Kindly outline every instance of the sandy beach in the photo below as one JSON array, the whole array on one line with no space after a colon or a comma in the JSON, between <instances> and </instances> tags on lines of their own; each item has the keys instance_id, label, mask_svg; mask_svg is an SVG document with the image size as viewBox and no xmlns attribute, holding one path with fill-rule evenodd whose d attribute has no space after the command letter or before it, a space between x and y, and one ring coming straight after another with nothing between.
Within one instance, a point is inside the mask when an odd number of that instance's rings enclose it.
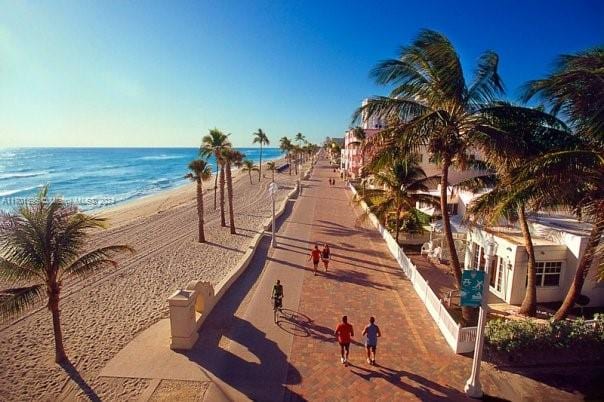
<instances>
[{"instance_id":1,"label":"sandy beach","mask_svg":"<svg viewBox=\"0 0 604 402\"><path fill-rule=\"evenodd\" d=\"M136 254L121 257L119 268L98 273L83 280L65 284L62 292L61 313L66 351L82 380L104 400L118 400L135 399L147 387L147 380L126 380L99 378L98 374L107 362L141 331L168 315L166 298L174 291L193 279L207 280L214 284L218 283L236 263L271 212L271 202L266 189L271 181L269 171L259 184L257 173L253 174L254 183L250 184L247 173L239 172L234 176L234 199L237 234L231 235L228 228L220 227L219 209L213 210L213 180L205 183L206 244L197 244L195 186L190 184L104 210L100 213L109 219L110 228L93 236L90 243L96 247L112 244L128 244L136 249ZM53 363L54 349L51 316L45 306L41 305L16 320L1 323L0 332L0 400L59 400L71 381L65 370ZM297 177L286 172L275 175L275 180L280 186L276 202L281 202L293 187Z\"/></svg>"}]
</instances>

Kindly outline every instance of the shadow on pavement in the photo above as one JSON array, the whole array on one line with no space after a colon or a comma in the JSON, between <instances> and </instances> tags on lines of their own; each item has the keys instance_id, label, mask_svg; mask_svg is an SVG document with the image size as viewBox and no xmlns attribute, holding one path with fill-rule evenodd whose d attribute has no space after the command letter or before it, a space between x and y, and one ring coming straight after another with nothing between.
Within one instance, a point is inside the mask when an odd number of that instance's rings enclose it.
<instances>
[{"instance_id":1,"label":"shadow on pavement","mask_svg":"<svg viewBox=\"0 0 604 402\"><path fill-rule=\"evenodd\" d=\"M402 370L395 370L382 366L378 363L377 365L370 368L363 367L352 364L349 365L352 373L367 381L378 378L383 379L400 389L414 395L422 401L448 401L452 400L467 401L468 397L463 393L453 388L439 384L429 380L425 377Z\"/></svg>"}]
</instances>

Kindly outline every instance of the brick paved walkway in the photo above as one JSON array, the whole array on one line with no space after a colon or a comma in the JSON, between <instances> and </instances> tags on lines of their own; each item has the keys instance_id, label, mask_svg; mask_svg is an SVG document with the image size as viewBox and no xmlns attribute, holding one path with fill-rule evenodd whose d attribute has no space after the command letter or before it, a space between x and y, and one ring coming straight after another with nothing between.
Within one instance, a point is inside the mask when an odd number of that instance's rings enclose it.
<instances>
[{"instance_id":1,"label":"brick paved walkway","mask_svg":"<svg viewBox=\"0 0 604 402\"><path fill-rule=\"evenodd\" d=\"M211 314L202 328L196 348L185 354L206 371L230 398L238 400L382 401L430 400L467 400L462 388L470 372L471 359L453 353L387 249L379 234L373 229L358 227L349 192L339 178L335 187L328 186L327 178L336 176L324 160L317 164L312 179L306 181L303 193L278 230L279 248L269 251L267 238L263 242L250 267ZM486 394L512 400L568 400L574 396L524 377L483 367L482 383ZM355 327L355 342L351 345L350 366L344 367L339 361L339 349L333 336L333 331L343 313ZM366 362L360 334L370 315L374 315L383 334L378 346L377 367L369 366ZM329 272L314 276L307 261L308 252L314 241L331 244L332 256ZM268 299L272 285L278 277L285 285L285 315L276 326L273 322Z\"/></svg>"}]
</instances>

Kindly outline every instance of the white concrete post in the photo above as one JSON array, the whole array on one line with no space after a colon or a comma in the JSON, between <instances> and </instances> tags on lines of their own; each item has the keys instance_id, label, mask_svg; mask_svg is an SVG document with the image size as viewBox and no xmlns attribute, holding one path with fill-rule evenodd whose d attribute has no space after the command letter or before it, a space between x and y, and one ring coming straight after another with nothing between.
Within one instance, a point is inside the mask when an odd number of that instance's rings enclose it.
<instances>
[{"instance_id":1,"label":"white concrete post","mask_svg":"<svg viewBox=\"0 0 604 402\"><path fill-rule=\"evenodd\" d=\"M197 292L192 290L186 290L182 289L177 291L168 298L171 332L171 340L170 349L191 349L197 340L198 336L196 325L195 302L196 302Z\"/></svg>"},{"instance_id":2,"label":"white concrete post","mask_svg":"<svg viewBox=\"0 0 604 402\"><path fill-rule=\"evenodd\" d=\"M480 310L475 344L471 375L465 385L464 390L469 397L474 398L482 398L483 394L480 381L480 367L484 343L484 333L488 309L488 304L487 302L489 289L488 286L489 280L488 275L492 258L495 254L497 245L492 236L486 240L485 249L485 271L483 287L483 296Z\"/></svg>"}]
</instances>

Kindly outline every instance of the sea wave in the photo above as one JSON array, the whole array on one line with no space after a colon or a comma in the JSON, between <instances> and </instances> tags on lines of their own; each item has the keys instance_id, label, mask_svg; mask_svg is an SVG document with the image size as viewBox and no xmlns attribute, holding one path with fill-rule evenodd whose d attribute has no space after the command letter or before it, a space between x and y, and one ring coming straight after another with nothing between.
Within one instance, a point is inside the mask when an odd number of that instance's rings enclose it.
<instances>
[{"instance_id":1,"label":"sea wave","mask_svg":"<svg viewBox=\"0 0 604 402\"><path fill-rule=\"evenodd\" d=\"M29 192L32 190L42 187L43 186L37 185L39 186L34 186L17 189L12 190L0 191L0 197L4 197L13 196Z\"/></svg>"},{"instance_id":2,"label":"sea wave","mask_svg":"<svg viewBox=\"0 0 604 402\"><path fill-rule=\"evenodd\" d=\"M24 178L41 176L46 175L50 172L47 171L37 171L33 172L16 172L6 173L0 174L0 180L7 180L19 178Z\"/></svg>"},{"instance_id":3,"label":"sea wave","mask_svg":"<svg viewBox=\"0 0 604 402\"><path fill-rule=\"evenodd\" d=\"M153 156L147 156L136 158L136 160L164 160L177 159L181 159L186 157L186 155L155 155Z\"/></svg>"}]
</instances>

